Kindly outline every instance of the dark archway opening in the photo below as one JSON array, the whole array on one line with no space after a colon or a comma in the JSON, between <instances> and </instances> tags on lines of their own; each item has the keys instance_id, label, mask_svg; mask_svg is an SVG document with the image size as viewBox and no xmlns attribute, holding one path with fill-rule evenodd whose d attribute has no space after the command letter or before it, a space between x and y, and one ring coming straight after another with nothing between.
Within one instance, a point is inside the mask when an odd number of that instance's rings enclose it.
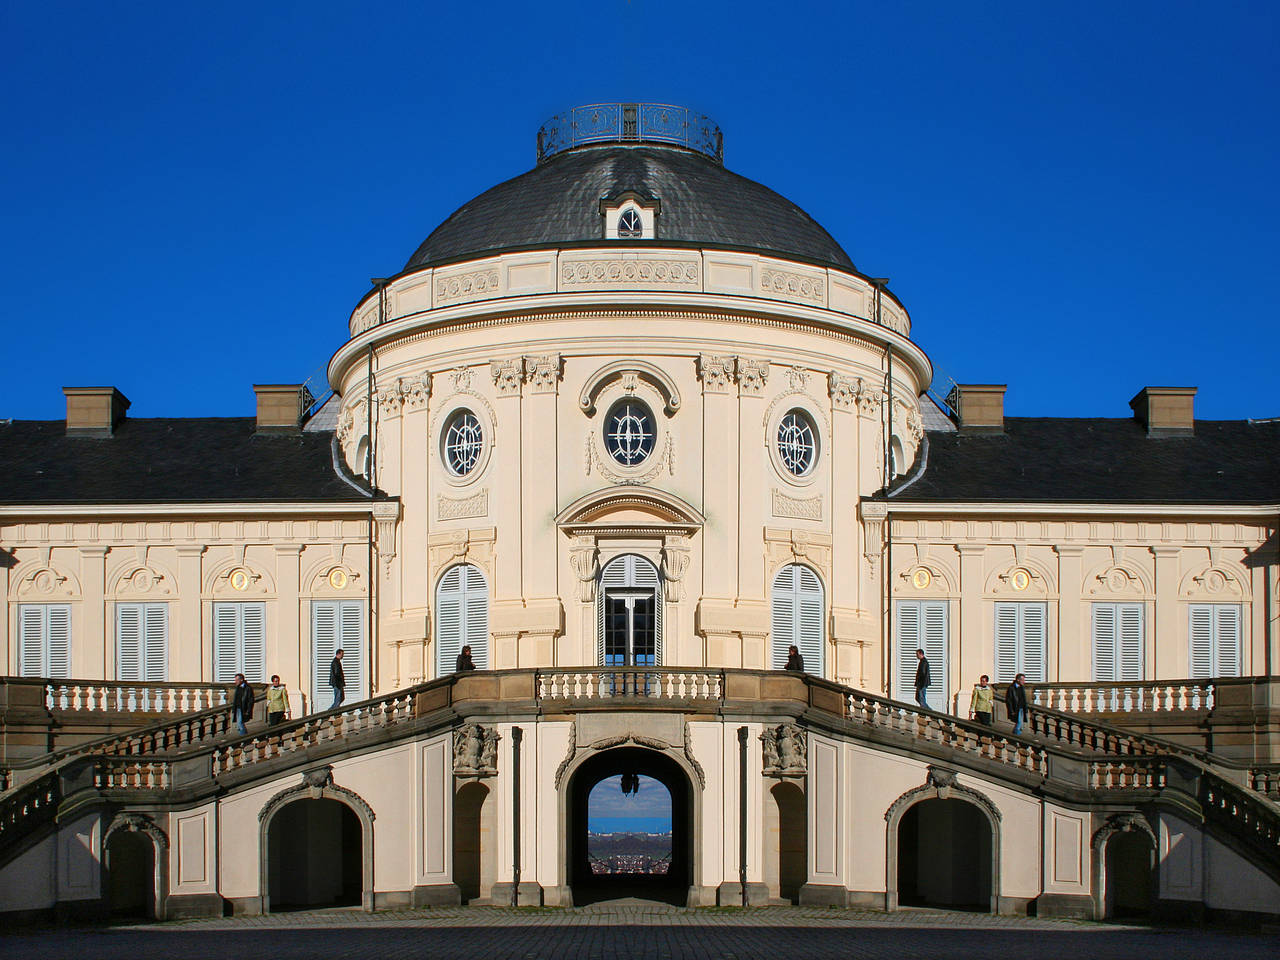
<instances>
[{"instance_id":1,"label":"dark archway opening","mask_svg":"<svg viewBox=\"0 0 1280 960\"><path fill-rule=\"evenodd\" d=\"M575 773L569 785L568 808L568 874L574 905L626 898L637 898L686 905L693 879L692 850L693 795L687 776L675 761L655 751L640 748L624 747L601 752L584 763ZM653 850L631 859L610 857L611 851L589 835L592 791L604 781L621 776L640 778L641 790L665 790L669 797L670 822L669 837L652 841ZM602 872L602 864L607 861L622 872ZM665 865L656 863L665 856Z\"/></svg>"},{"instance_id":2,"label":"dark archway opening","mask_svg":"<svg viewBox=\"0 0 1280 960\"><path fill-rule=\"evenodd\" d=\"M898 828L898 896L900 904L987 911L991 909L992 832L989 820L976 805L959 799L927 799L912 806L903 815Z\"/></svg>"},{"instance_id":3,"label":"dark archway opening","mask_svg":"<svg viewBox=\"0 0 1280 960\"><path fill-rule=\"evenodd\" d=\"M1154 848L1150 838L1137 830L1114 833L1107 842L1105 850L1105 866L1106 916L1128 918L1150 916L1152 905Z\"/></svg>"},{"instance_id":4,"label":"dark archway opening","mask_svg":"<svg viewBox=\"0 0 1280 960\"><path fill-rule=\"evenodd\" d=\"M455 795L453 821L454 863L454 881L458 887L462 902L466 903L488 895L493 882L491 855L493 847L491 828L485 815L485 805L490 793L489 788L477 781L460 786Z\"/></svg>"},{"instance_id":5,"label":"dark archway opening","mask_svg":"<svg viewBox=\"0 0 1280 960\"><path fill-rule=\"evenodd\" d=\"M359 818L347 804L331 799L302 799L286 804L271 819L268 837L268 871L270 904L272 911L318 907L359 906L362 900L363 876L363 835Z\"/></svg>"},{"instance_id":6,"label":"dark archway opening","mask_svg":"<svg viewBox=\"0 0 1280 960\"><path fill-rule=\"evenodd\" d=\"M151 837L144 833L118 829L110 835L106 845L107 895L110 913L115 917L124 917L152 919L155 913L155 845Z\"/></svg>"},{"instance_id":7,"label":"dark archway opening","mask_svg":"<svg viewBox=\"0 0 1280 960\"><path fill-rule=\"evenodd\" d=\"M807 882L807 811L804 791L794 783L779 783L772 788L771 794L777 810L777 880L779 898L795 904L799 903L800 888Z\"/></svg>"}]
</instances>

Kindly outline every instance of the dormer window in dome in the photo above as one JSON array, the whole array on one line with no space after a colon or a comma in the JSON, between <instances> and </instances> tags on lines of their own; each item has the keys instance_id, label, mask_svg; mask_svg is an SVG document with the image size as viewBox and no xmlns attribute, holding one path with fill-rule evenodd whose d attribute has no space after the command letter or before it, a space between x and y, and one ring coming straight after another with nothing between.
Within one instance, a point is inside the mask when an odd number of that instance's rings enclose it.
<instances>
[{"instance_id":1,"label":"dormer window in dome","mask_svg":"<svg viewBox=\"0 0 1280 960\"><path fill-rule=\"evenodd\" d=\"M656 220L660 205L656 198L642 196L632 191L628 191L601 201L600 207L604 220L604 239L616 240L652 239L656 237Z\"/></svg>"},{"instance_id":2,"label":"dormer window in dome","mask_svg":"<svg viewBox=\"0 0 1280 960\"><path fill-rule=\"evenodd\" d=\"M627 207L620 215L618 225L618 239L638 239L643 238L643 224L638 210L633 207Z\"/></svg>"}]
</instances>

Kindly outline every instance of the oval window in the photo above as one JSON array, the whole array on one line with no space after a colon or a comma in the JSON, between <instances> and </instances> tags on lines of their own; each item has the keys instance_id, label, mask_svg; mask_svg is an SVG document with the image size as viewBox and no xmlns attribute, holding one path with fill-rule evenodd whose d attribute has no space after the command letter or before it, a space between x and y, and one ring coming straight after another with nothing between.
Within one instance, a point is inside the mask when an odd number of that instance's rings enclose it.
<instances>
[{"instance_id":1,"label":"oval window","mask_svg":"<svg viewBox=\"0 0 1280 960\"><path fill-rule=\"evenodd\" d=\"M615 404L610 410L605 420L604 437L606 448L611 456L619 463L625 466L632 466L643 462L653 451L655 440L655 420L646 405L636 399L624 399Z\"/></svg>"},{"instance_id":2,"label":"oval window","mask_svg":"<svg viewBox=\"0 0 1280 960\"><path fill-rule=\"evenodd\" d=\"M480 422L470 410L463 409L454 413L447 422L442 440L442 451L446 468L450 474L461 477L471 472L476 466L483 450L484 438Z\"/></svg>"},{"instance_id":3,"label":"oval window","mask_svg":"<svg viewBox=\"0 0 1280 960\"><path fill-rule=\"evenodd\" d=\"M807 475L814 467L817 456L817 436L812 421L804 411L794 408L784 416L779 423L776 444L778 456L786 470L794 476L799 477Z\"/></svg>"}]
</instances>

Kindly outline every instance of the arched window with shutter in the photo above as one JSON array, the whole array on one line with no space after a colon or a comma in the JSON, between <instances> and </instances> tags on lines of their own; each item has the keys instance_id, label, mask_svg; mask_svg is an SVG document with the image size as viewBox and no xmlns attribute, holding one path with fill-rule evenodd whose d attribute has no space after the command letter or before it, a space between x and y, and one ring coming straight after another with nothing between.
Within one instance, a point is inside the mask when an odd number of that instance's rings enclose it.
<instances>
[{"instance_id":1,"label":"arched window with shutter","mask_svg":"<svg viewBox=\"0 0 1280 960\"><path fill-rule=\"evenodd\" d=\"M656 666L662 664L662 601L659 572L652 562L638 555L627 554L615 558L604 567L600 575L600 587L597 593L597 664L604 666Z\"/></svg>"},{"instance_id":2,"label":"arched window with shutter","mask_svg":"<svg viewBox=\"0 0 1280 960\"><path fill-rule=\"evenodd\" d=\"M816 573L808 567L797 564L783 566L773 580L771 596L771 666L776 669L785 668L789 647L794 644L803 658L806 672L816 676L825 676L824 649L824 636L825 608L823 587Z\"/></svg>"},{"instance_id":3,"label":"arched window with shutter","mask_svg":"<svg viewBox=\"0 0 1280 960\"><path fill-rule=\"evenodd\" d=\"M479 568L469 564L460 564L449 568L437 583L435 608L436 672L439 677L455 672L457 658L463 647L470 645L474 665L478 669L488 669L488 642L489 634L487 581Z\"/></svg>"}]
</instances>

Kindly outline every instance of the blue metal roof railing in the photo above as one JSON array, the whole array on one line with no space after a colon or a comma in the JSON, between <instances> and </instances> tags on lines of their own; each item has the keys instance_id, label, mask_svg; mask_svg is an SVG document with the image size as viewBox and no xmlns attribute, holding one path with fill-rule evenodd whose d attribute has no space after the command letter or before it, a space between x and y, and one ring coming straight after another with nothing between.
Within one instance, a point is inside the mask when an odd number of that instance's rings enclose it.
<instances>
[{"instance_id":1,"label":"blue metal roof railing","mask_svg":"<svg viewBox=\"0 0 1280 960\"><path fill-rule=\"evenodd\" d=\"M718 125L704 115L680 106L644 102L624 103L620 102L579 106L552 117L540 127L537 137L537 158L539 163L561 152L586 144L613 142L651 142L676 145L697 151L723 164L723 135Z\"/></svg>"}]
</instances>

